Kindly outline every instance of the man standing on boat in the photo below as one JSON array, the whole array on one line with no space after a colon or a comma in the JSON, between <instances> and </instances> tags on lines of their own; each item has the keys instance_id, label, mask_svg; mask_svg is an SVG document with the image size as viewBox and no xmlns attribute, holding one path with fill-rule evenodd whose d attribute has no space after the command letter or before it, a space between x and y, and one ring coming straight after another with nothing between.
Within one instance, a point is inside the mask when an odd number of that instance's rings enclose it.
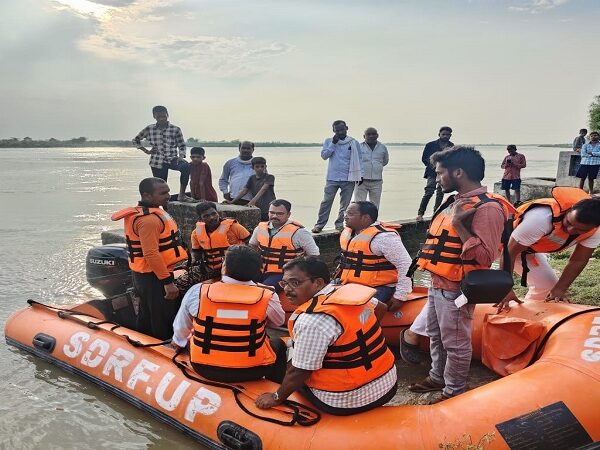
<instances>
[{"instance_id":1,"label":"man standing on boat","mask_svg":"<svg viewBox=\"0 0 600 450\"><path fill-rule=\"evenodd\" d=\"M439 131L437 140L427 143L423 151L422 158L422 162L426 167L423 178L427 180L424 194L421 201L416 219L418 222L423 220L429 202L435 191L434 213L442 203L443 197L442 188L436 180L436 174L434 168L432 167L430 158L435 153L455 145L450 140L452 133L452 129L447 126L442 126Z\"/></svg>"},{"instance_id":2,"label":"man standing on boat","mask_svg":"<svg viewBox=\"0 0 600 450\"><path fill-rule=\"evenodd\" d=\"M522 275L521 284L530 287L524 300L547 301L569 301L567 290L587 264L593 253L600 243L600 199L591 197L582 190L572 187L555 187L552 191L552 198L539 199L528 202L519 207L515 228L507 245L513 270ZM546 254L559 252L575 246L567 264L558 277L547 261ZM511 300L522 303L512 290L498 306L499 310L510 309L509 304Z\"/></svg>"},{"instance_id":3,"label":"man standing on boat","mask_svg":"<svg viewBox=\"0 0 600 450\"><path fill-rule=\"evenodd\" d=\"M238 157L230 159L224 164L222 174L219 180L219 188L223 194L224 200L232 201L246 185L250 176L254 174L253 166L251 162L254 149L254 143L249 141L244 141L239 143L239 153ZM251 193L248 193L235 203L245 205L253 198Z\"/></svg>"},{"instance_id":4,"label":"man standing on boat","mask_svg":"<svg viewBox=\"0 0 600 450\"><path fill-rule=\"evenodd\" d=\"M292 358L283 382L275 392L265 393L257 398L256 404L259 408L266 409L279 405L294 392L299 391L320 410L335 415L348 415L367 411L385 404L392 399L396 392L397 374L393 355L387 347L377 317L385 313L385 305L373 298L375 290L369 287L353 284L339 286L329 285L330 278L328 266L316 256L296 259L284 265L284 274L281 284L290 302L298 307L288 321L288 329L293 340Z\"/></svg>"},{"instance_id":5,"label":"man standing on boat","mask_svg":"<svg viewBox=\"0 0 600 450\"><path fill-rule=\"evenodd\" d=\"M168 184L160 178L146 178L140 182L139 189L141 200L136 207L126 208L115 213L111 218L115 221L124 219L124 228L129 257L129 266L132 271L133 285L140 298L140 305L138 317L138 331L166 341L171 337L173 320L179 308L179 291L174 282L173 270L176 264L188 258L176 222L163 208L167 206L170 197Z\"/></svg>"},{"instance_id":6,"label":"man standing on boat","mask_svg":"<svg viewBox=\"0 0 600 450\"><path fill-rule=\"evenodd\" d=\"M399 225L383 224L378 221L378 210L374 203L367 201L358 201L350 204L345 213L345 219L346 227L340 236L341 258L339 267L341 271L340 279L343 284L352 283L362 284L376 289L375 297L380 301L390 305L400 306L407 298L412 289L412 281L406 274L411 264L411 259L403 244L399 234Z\"/></svg>"},{"instance_id":7,"label":"man standing on boat","mask_svg":"<svg viewBox=\"0 0 600 450\"><path fill-rule=\"evenodd\" d=\"M150 156L149 163L152 171L152 175L167 181L169 168L180 172L180 190L178 196L178 201L194 201L185 194L190 175L190 164L185 160L186 154L186 145L180 128L172 124L168 120L168 112L166 107L162 106L156 106L151 110L157 123L146 126L133 140L133 144L139 149ZM152 146L150 150L146 149L141 143L143 139L147 139Z\"/></svg>"},{"instance_id":8,"label":"man standing on boat","mask_svg":"<svg viewBox=\"0 0 600 450\"><path fill-rule=\"evenodd\" d=\"M174 322L172 342L175 348L190 345L190 360L195 370L202 376L211 380L225 382L240 382L260 379L264 377L276 382L281 382L286 371L287 357L286 344L278 337L271 339L267 336L266 326L279 327L284 323L285 315L278 297L270 288L255 284L252 280L260 275L261 259L257 252L248 246L236 245L229 248L225 256L222 269L222 280L218 282L196 284L186 293Z\"/></svg>"},{"instance_id":9,"label":"man standing on boat","mask_svg":"<svg viewBox=\"0 0 600 450\"><path fill-rule=\"evenodd\" d=\"M515 209L501 196L488 193L486 187L480 184L484 176L485 163L480 153L472 147L457 146L432 154L431 161L435 168L436 179L445 193L456 191L434 214L428 233L428 237L419 254L416 263L419 270L425 270L431 273L431 286L428 292L426 331L430 339L430 350L432 365L428 376L421 381L409 386L409 390L416 392L442 391L441 396L435 399L435 403L457 395L465 391L472 353L471 336L474 305L466 303L466 299L461 295L460 284L466 273L478 269L488 269L499 255L501 238L508 214Z\"/></svg>"},{"instance_id":10,"label":"man standing on boat","mask_svg":"<svg viewBox=\"0 0 600 450\"><path fill-rule=\"evenodd\" d=\"M339 231L343 230L343 217L346 209L351 200L355 185L362 181L362 163L359 143L353 138L347 135L348 128L344 120L336 120L332 125L334 137L325 139L321 153L322 160L328 160L327 176L323 200L320 205L317 222L311 232L320 233L327 223L337 191L340 190L340 208L334 227Z\"/></svg>"},{"instance_id":11,"label":"man standing on boat","mask_svg":"<svg viewBox=\"0 0 600 450\"><path fill-rule=\"evenodd\" d=\"M262 260L263 284L275 287L277 292L281 292L280 282L283 276L283 268L286 263L299 256L305 255L310 256L319 256L320 251L314 240L313 236L299 223L291 220L291 203L283 199L274 199L269 206L269 222L260 222L254 230L249 242L251 246L260 252Z\"/></svg>"}]
</instances>

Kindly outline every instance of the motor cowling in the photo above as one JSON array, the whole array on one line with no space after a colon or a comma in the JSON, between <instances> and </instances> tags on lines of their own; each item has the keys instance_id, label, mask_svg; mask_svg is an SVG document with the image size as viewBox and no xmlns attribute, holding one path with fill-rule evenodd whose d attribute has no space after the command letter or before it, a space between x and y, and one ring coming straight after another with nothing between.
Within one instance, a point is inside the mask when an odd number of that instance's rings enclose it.
<instances>
[{"instance_id":1,"label":"motor cowling","mask_svg":"<svg viewBox=\"0 0 600 450\"><path fill-rule=\"evenodd\" d=\"M125 293L128 288L132 287L132 277L128 262L128 254L125 244L110 244L91 248L88 252L86 258L86 277L89 284L100 291L105 297L110 297Z\"/></svg>"}]
</instances>

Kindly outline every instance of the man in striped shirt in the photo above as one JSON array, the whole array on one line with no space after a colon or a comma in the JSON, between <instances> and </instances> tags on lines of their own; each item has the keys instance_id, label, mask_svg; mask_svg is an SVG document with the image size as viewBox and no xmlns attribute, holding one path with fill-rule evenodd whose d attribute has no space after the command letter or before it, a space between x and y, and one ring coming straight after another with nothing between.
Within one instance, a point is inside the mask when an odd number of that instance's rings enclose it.
<instances>
[{"instance_id":1,"label":"man in striped shirt","mask_svg":"<svg viewBox=\"0 0 600 450\"><path fill-rule=\"evenodd\" d=\"M180 190L178 196L178 201L195 201L191 198L186 196L185 192L189 181L190 173L190 164L185 160L186 154L186 145L180 128L172 124L168 120L168 112L166 107L162 106L155 106L152 110L156 124L147 125L133 140L133 145L150 156L149 164L151 168L153 176L167 181L169 168L180 172ZM148 140L151 145L150 151L141 144L143 139Z\"/></svg>"}]
</instances>

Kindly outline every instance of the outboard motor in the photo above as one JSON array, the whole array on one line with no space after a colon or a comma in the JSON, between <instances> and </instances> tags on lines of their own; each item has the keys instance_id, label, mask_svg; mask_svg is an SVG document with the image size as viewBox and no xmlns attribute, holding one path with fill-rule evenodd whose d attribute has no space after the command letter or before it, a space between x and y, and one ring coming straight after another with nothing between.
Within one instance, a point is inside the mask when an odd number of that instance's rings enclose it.
<instances>
[{"instance_id":1,"label":"outboard motor","mask_svg":"<svg viewBox=\"0 0 600 450\"><path fill-rule=\"evenodd\" d=\"M89 284L104 294L107 298L119 295L125 293L128 288L132 287L132 280L131 271L128 264L128 254L125 244L110 244L92 248L88 251L86 259L86 277Z\"/></svg>"}]
</instances>

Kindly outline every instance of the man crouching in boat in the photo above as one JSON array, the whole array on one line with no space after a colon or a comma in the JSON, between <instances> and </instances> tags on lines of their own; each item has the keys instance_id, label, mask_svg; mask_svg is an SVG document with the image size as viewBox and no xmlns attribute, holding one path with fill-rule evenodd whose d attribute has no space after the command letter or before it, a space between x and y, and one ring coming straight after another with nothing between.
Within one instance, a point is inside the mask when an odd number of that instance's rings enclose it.
<instances>
[{"instance_id":1,"label":"man crouching in boat","mask_svg":"<svg viewBox=\"0 0 600 450\"><path fill-rule=\"evenodd\" d=\"M170 198L169 185L163 179L151 177L141 181L139 185L141 200L136 207L126 208L117 212L111 217L113 221L124 219L124 228L129 258L129 266L132 271L133 285L140 298L140 306L137 330L162 340L170 339L172 332L172 323L179 307L179 290L174 283L173 269L176 263L188 259L176 222L164 209Z\"/></svg>"},{"instance_id":2,"label":"man crouching in boat","mask_svg":"<svg viewBox=\"0 0 600 450\"><path fill-rule=\"evenodd\" d=\"M294 392L299 391L320 410L335 415L348 415L363 412L387 403L396 393L397 374L393 355L387 347L376 316L385 312L385 305L373 298L375 290L369 287L355 284L348 284L340 286L329 285L330 277L327 265L316 257L306 257L293 260L285 265L281 284L290 302L298 306L288 321L288 328L293 341L293 355L283 382L276 392L263 394L257 398L256 404L259 408L266 409L280 404Z\"/></svg>"},{"instance_id":3,"label":"man crouching in boat","mask_svg":"<svg viewBox=\"0 0 600 450\"><path fill-rule=\"evenodd\" d=\"M255 284L252 280L260 277L261 259L258 253L247 246L234 244L226 253L222 268L222 278L220 282L196 284L185 295L173 325L174 332L172 342L174 347L185 347L189 339L190 349L190 360L197 373L210 380L225 382L240 382L260 379L264 377L280 383L286 370L287 354L286 344L279 338L271 339L267 336L266 326L281 326L286 318L278 297L270 287Z\"/></svg>"}]
</instances>

